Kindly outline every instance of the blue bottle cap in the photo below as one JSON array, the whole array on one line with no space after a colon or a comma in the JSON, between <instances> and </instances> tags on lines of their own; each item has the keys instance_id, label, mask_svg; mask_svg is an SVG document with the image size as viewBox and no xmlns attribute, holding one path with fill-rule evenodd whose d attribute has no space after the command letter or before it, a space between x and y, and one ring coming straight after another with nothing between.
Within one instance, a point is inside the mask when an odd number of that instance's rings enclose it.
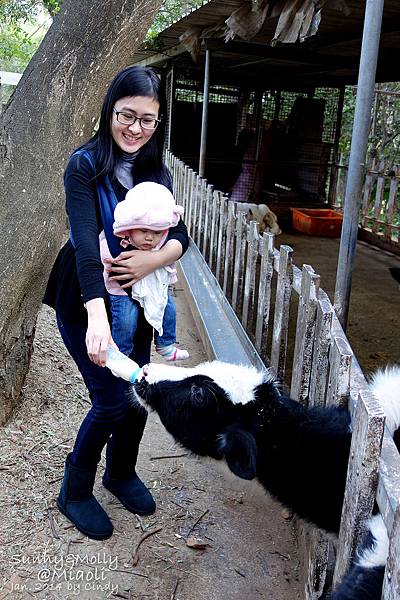
<instances>
[{"instance_id":1,"label":"blue bottle cap","mask_svg":"<svg viewBox=\"0 0 400 600\"><path fill-rule=\"evenodd\" d=\"M142 370L143 369L139 367L136 371L134 371L130 377L130 382L133 383L136 381L137 377Z\"/></svg>"}]
</instances>

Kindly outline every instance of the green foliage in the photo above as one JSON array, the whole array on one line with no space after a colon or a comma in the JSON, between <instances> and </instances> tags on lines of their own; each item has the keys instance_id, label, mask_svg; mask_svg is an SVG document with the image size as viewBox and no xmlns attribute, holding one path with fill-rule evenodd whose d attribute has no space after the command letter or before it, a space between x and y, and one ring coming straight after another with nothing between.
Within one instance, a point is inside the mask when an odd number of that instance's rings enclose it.
<instances>
[{"instance_id":1,"label":"green foliage","mask_svg":"<svg viewBox=\"0 0 400 600\"><path fill-rule=\"evenodd\" d=\"M0 70L21 73L24 71L40 44L45 34L45 30L41 27L35 29L33 25L32 34L15 22L10 22L5 24L0 24ZM2 102L6 104L14 90L14 86L6 85L2 84Z\"/></svg>"},{"instance_id":2,"label":"green foliage","mask_svg":"<svg viewBox=\"0 0 400 600\"><path fill-rule=\"evenodd\" d=\"M355 106L356 96L356 88L352 87L347 87L345 93L342 117L341 133L340 146L340 151L345 154L348 154L350 151L353 122Z\"/></svg>"},{"instance_id":3,"label":"green foliage","mask_svg":"<svg viewBox=\"0 0 400 600\"><path fill-rule=\"evenodd\" d=\"M38 35L30 35L16 23L11 23L7 25L0 26L0 70L22 73L40 44L44 34Z\"/></svg>"},{"instance_id":4,"label":"green foliage","mask_svg":"<svg viewBox=\"0 0 400 600\"><path fill-rule=\"evenodd\" d=\"M22 73L39 46L46 32L48 24L44 22L43 15L47 13L53 17L59 10L63 0L0 0L0 70Z\"/></svg>"},{"instance_id":5,"label":"green foliage","mask_svg":"<svg viewBox=\"0 0 400 600\"><path fill-rule=\"evenodd\" d=\"M154 20L152 25L147 34L145 42L147 47L154 49L160 48L157 41L157 37L159 33L180 19L194 9L204 4L206 0L164 0L160 9Z\"/></svg>"},{"instance_id":6,"label":"green foliage","mask_svg":"<svg viewBox=\"0 0 400 600\"><path fill-rule=\"evenodd\" d=\"M0 23L2 27L5 23L6 24L30 21L39 15L39 14L44 8L52 17L59 11L62 1L63 0L0 0Z\"/></svg>"},{"instance_id":7,"label":"green foliage","mask_svg":"<svg viewBox=\"0 0 400 600\"><path fill-rule=\"evenodd\" d=\"M62 1L63 0L43 0L42 3L44 7L49 13L53 18L59 11L61 7Z\"/></svg>"},{"instance_id":8,"label":"green foliage","mask_svg":"<svg viewBox=\"0 0 400 600\"><path fill-rule=\"evenodd\" d=\"M380 159L383 158L387 159L387 165L393 165L399 162L400 150L400 84L396 83L377 84L371 116L371 127L368 145L368 157ZM350 151L353 128L353 123L356 100L356 87L348 87L346 89L342 121L340 149L343 154L348 155Z\"/></svg>"},{"instance_id":9,"label":"green foliage","mask_svg":"<svg viewBox=\"0 0 400 600\"><path fill-rule=\"evenodd\" d=\"M22 73L39 46L46 32L46 26L38 26L39 20L46 12L53 18L60 9L63 0L0 0L0 70ZM155 50L162 50L158 37L158 33L179 19L191 10L203 4L204 0L164 0L163 4L154 21L146 37L146 45ZM3 86L3 101L7 101L13 90L12 86Z\"/></svg>"},{"instance_id":10,"label":"green foliage","mask_svg":"<svg viewBox=\"0 0 400 600\"><path fill-rule=\"evenodd\" d=\"M16 72L23 72L39 45L45 33L44 29L29 35L25 23L29 23L34 28L39 15L46 11L53 17L60 9L63 0L0 0L0 70ZM157 51L162 49L158 39L158 33L179 19L191 10L203 4L204 0L164 0L163 4L154 21L146 37L146 45Z\"/></svg>"}]
</instances>

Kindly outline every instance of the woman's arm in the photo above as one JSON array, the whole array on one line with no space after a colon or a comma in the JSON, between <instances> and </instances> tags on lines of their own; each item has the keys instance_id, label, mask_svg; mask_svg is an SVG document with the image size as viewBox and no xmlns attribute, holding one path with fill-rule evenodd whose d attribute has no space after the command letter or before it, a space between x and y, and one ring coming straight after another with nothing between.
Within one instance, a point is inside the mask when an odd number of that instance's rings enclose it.
<instances>
[{"instance_id":1,"label":"woman's arm","mask_svg":"<svg viewBox=\"0 0 400 600\"><path fill-rule=\"evenodd\" d=\"M98 204L96 186L93 177L93 170L86 158L82 156L72 156L66 170L64 180L66 195L66 206L74 244L77 270L83 301L87 311L88 321L86 336L86 344L89 358L96 364L105 366L107 346L114 345L111 335L104 298L106 294L103 276L103 266L100 259L99 244L99 224Z\"/></svg>"},{"instance_id":2,"label":"woman's arm","mask_svg":"<svg viewBox=\"0 0 400 600\"><path fill-rule=\"evenodd\" d=\"M94 298L106 298L106 293L103 275L103 266L100 259L99 242L99 233L102 228L98 205L97 192L93 169L87 159L81 155L72 155L67 166L64 177L64 182L66 197L66 207L75 250L77 272L84 304Z\"/></svg>"},{"instance_id":3,"label":"woman's arm","mask_svg":"<svg viewBox=\"0 0 400 600\"><path fill-rule=\"evenodd\" d=\"M107 258L107 261L110 265L109 272L117 273L109 278L120 282L122 288L130 287L139 280L157 269L168 265L176 261L182 256L183 252L182 244L177 239L171 239L157 252L138 250L134 250L122 252L118 257L112 260Z\"/></svg>"}]
</instances>

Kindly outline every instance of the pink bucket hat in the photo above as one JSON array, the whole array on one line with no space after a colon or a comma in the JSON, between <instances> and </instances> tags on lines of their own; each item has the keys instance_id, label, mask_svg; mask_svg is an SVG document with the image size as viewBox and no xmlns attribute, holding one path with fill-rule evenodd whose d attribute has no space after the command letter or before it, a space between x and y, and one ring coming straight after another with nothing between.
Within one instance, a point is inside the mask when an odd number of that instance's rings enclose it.
<instances>
[{"instance_id":1,"label":"pink bucket hat","mask_svg":"<svg viewBox=\"0 0 400 600\"><path fill-rule=\"evenodd\" d=\"M114 219L113 230L115 235L119 237L124 237L128 235L129 230L136 229L147 229L159 231L168 229L177 225L180 217L184 211L183 207L175 204L174 198L171 192L163 185L153 182L143 182L128 191L124 200L118 203L114 212Z\"/></svg>"}]
</instances>

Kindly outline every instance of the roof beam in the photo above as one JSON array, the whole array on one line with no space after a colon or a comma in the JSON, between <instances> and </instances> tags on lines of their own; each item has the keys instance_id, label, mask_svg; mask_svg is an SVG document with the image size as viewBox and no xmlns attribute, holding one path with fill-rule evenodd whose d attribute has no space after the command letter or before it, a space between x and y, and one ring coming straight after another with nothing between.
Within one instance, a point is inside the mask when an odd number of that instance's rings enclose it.
<instances>
[{"instance_id":1,"label":"roof beam","mask_svg":"<svg viewBox=\"0 0 400 600\"><path fill-rule=\"evenodd\" d=\"M147 66L152 66L156 64L165 62L174 57L178 56L186 51L182 44L169 48L162 52L156 54L152 54L152 55L138 62L135 62L135 65L146 67Z\"/></svg>"},{"instance_id":2,"label":"roof beam","mask_svg":"<svg viewBox=\"0 0 400 600\"><path fill-rule=\"evenodd\" d=\"M217 68L214 66L211 73L211 86L213 81L217 81L221 85L231 85L251 90L257 89L268 90L277 89L299 91L307 91L315 88L316 84L313 74L303 73L297 72L286 77L282 75L282 71L278 69L274 69L274 71L266 71L261 77L259 72L255 80L254 74L247 70L245 74L237 72L234 73L229 71L223 66ZM341 87L346 83L346 79L342 77L338 77L328 72L327 75L318 83L318 87ZM192 77L198 79L202 79L202 71L197 68L193 65L193 67L186 68L185 72L188 78ZM352 84L357 78L357 72L352 79Z\"/></svg>"},{"instance_id":3,"label":"roof beam","mask_svg":"<svg viewBox=\"0 0 400 600\"><path fill-rule=\"evenodd\" d=\"M253 56L257 57L256 61L270 59L291 61L294 64L302 63L306 65L332 66L339 68L343 67L357 69L359 64L359 59L345 56L337 56L330 54L319 54L314 51L304 50L299 44L289 47L272 47L267 45L263 45L240 42L230 42L226 44L222 42L214 40L209 40L208 47L214 50L224 52L237 54L243 56ZM241 63L232 65L232 68L240 67ZM251 62L247 61L248 65Z\"/></svg>"},{"instance_id":4,"label":"roof beam","mask_svg":"<svg viewBox=\"0 0 400 600\"><path fill-rule=\"evenodd\" d=\"M353 30L325 34L318 33L316 37L309 38L303 42L304 45L311 48L335 48L339 45L354 44L359 43L361 48L362 36L362 29ZM394 23L396 24L390 23L382 27L381 38L387 34L395 34L400 32L400 23Z\"/></svg>"}]
</instances>

